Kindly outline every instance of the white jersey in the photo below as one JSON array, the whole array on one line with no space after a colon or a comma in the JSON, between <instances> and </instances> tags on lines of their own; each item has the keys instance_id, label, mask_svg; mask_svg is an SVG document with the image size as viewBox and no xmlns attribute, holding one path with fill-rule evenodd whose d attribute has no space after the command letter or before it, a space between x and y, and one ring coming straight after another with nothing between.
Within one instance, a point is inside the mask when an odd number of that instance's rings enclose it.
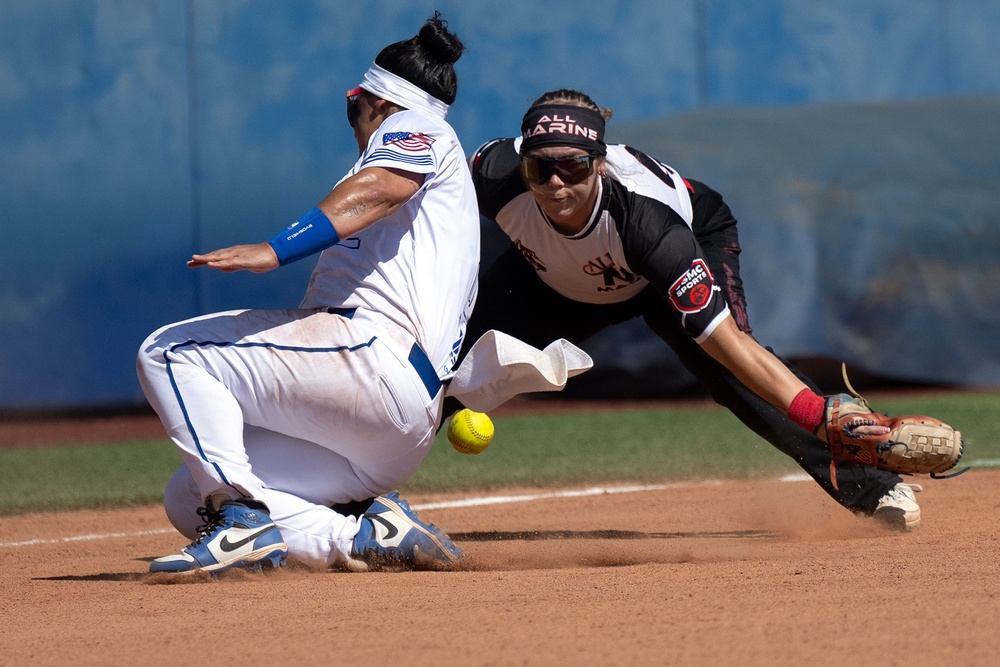
<instances>
[{"instance_id":1,"label":"white jersey","mask_svg":"<svg viewBox=\"0 0 1000 667\"><path fill-rule=\"evenodd\" d=\"M405 110L389 116L371 136L369 144L345 179L368 167L386 167L427 175L421 188L399 210L357 234L344 239L321 254L300 307L304 308L363 308L383 314L411 334L426 353L441 379L450 375L475 301L479 260L479 217L475 193L462 147L452 128L443 120L421 111Z\"/></svg>"},{"instance_id":2,"label":"white jersey","mask_svg":"<svg viewBox=\"0 0 1000 667\"><path fill-rule=\"evenodd\" d=\"M581 231L572 235L566 235L555 229L542 213L529 192L512 200L496 216L496 222L529 258L544 258L544 267L535 264L539 277L547 284L561 294L577 301L596 304L621 302L638 295L650 282L629 266L618 227L623 217L604 199L604 180L599 183L600 190L591 217ZM630 192L669 205L690 228L692 217L691 201L682 179L675 171L666 169L655 163L660 172L654 174L623 146L609 145L606 158L610 177ZM516 151L520 140L515 138L513 145Z\"/></svg>"}]
</instances>

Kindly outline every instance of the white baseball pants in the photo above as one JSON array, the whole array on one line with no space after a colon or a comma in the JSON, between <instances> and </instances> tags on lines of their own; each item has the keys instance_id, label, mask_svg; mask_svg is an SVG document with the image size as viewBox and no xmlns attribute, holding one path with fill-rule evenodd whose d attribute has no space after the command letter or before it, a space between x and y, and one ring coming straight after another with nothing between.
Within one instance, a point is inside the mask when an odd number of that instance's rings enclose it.
<instances>
[{"instance_id":1,"label":"white baseball pants","mask_svg":"<svg viewBox=\"0 0 1000 667\"><path fill-rule=\"evenodd\" d=\"M209 315L162 327L143 343L136 366L143 390L186 464L173 477L165 495L166 513L177 529L193 540L199 519L195 511L212 494L263 501L280 530L293 558L312 564L329 565L345 561L358 528L356 520L330 510L332 504L360 500L394 490L418 468L432 445L440 413L441 386L428 361L405 330L378 313L364 310L332 312L294 309L275 311L245 310Z\"/></svg>"}]
</instances>

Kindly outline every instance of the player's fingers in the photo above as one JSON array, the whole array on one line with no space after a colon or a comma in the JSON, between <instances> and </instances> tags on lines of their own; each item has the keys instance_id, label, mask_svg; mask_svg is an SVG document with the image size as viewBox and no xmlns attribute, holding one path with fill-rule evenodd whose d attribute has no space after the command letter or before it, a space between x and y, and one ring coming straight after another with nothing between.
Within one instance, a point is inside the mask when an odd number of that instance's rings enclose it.
<instances>
[{"instance_id":1,"label":"player's fingers","mask_svg":"<svg viewBox=\"0 0 1000 667\"><path fill-rule=\"evenodd\" d=\"M238 258L226 258L209 261L205 264L209 267L229 272L241 270L248 268L247 264Z\"/></svg>"},{"instance_id":2,"label":"player's fingers","mask_svg":"<svg viewBox=\"0 0 1000 667\"><path fill-rule=\"evenodd\" d=\"M189 265L200 266L206 265L214 261L218 261L225 258L228 253L224 250L219 250L208 253L200 254L194 254L188 262Z\"/></svg>"},{"instance_id":3,"label":"player's fingers","mask_svg":"<svg viewBox=\"0 0 1000 667\"><path fill-rule=\"evenodd\" d=\"M257 272L264 272L273 268L267 265L261 258L251 255L241 255L233 257L229 257L210 261L205 264L209 267L226 272L246 271Z\"/></svg>"},{"instance_id":4,"label":"player's fingers","mask_svg":"<svg viewBox=\"0 0 1000 667\"><path fill-rule=\"evenodd\" d=\"M187 264L197 266L208 266L217 268L219 263L237 261L246 253L239 246L234 247L225 248L202 254L194 254Z\"/></svg>"},{"instance_id":5,"label":"player's fingers","mask_svg":"<svg viewBox=\"0 0 1000 667\"><path fill-rule=\"evenodd\" d=\"M276 255L270 245L265 243L253 245L243 245L226 248L203 254L195 254L187 263L189 267L195 267L204 266L226 272L231 272L247 270L252 272L261 273L277 268L279 262Z\"/></svg>"},{"instance_id":6,"label":"player's fingers","mask_svg":"<svg viewBox=\"0 0 1000 667\"><path fill-rule=\"evenodd\" d=\"M858 435L869 436L874 436L883 435L891 431L890 427L879 425L860 425L853 428L852 431Z\"/></svg>"}]
</instances>

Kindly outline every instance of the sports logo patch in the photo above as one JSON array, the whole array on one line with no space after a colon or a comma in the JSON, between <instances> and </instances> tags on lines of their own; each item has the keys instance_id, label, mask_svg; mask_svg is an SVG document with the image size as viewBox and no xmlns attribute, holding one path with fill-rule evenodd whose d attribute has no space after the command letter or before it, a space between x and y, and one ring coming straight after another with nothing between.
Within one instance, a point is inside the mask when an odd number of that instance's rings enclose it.
<instances>
[{"instance_id":1,"label":"sports logo patch","mask_svg":"<svg viewBox=\"0 0 1000 667\"><path fill-rule=\"evenodd\" d=\"M385 133L382 138L383 145L390 144L402 150L413 152L425 151L434 143L435 139L423 133L399 132L394 132L390 133Z\"/></svg>"},{"instance_id":2,"label":"sports logo patch","mask_svg":"<svg viewBox=\"0 0 1000 667\"><path fill-rule=\"evenodd\" d=\"M676 309L682 313L694 313L702 310L710 303L714 287L714 283L711 273L703 259L695 259L689 269L669 288L669 299Z\"/></svg>"}]
</instances>

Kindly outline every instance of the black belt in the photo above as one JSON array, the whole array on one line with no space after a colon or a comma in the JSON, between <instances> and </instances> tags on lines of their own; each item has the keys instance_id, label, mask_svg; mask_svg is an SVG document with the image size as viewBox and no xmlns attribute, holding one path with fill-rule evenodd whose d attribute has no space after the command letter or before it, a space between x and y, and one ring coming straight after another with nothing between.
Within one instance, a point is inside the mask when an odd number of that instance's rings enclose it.
<instances>
[{"instance_id":1,"label":"black belt","mask_svg":"<svg viewBox=\"0 0 1000 667\"><path fill-rule=\"evenodd\" d=\"M426 354L418 344L414 343L409 351L408 360L417 373L428 392L431 398L435 397L440 389L442 384L432 364ZM356 309L352 308L339 308L331 307L326 309L328 313L340 315L349 319L353 317Z\"/></svg>"}]
</instances>

